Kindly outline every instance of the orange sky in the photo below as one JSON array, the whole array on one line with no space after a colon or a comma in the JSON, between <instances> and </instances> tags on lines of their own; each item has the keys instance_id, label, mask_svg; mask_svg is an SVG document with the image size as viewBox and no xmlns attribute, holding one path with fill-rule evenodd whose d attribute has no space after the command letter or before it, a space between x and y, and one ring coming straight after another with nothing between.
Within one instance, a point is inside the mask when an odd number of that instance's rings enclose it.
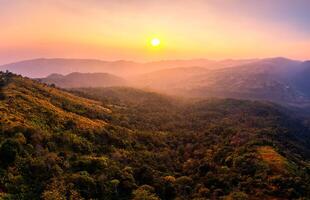
<instances>
[{"instance_id":1,"label":"orange sky","mask_svg":"<svg viewBox=\"0 0 310 200\"><path fill-rule=\"evenodd\" d=\"M60 57L95 58L109 60L121 59L143 61L163 59L178 59L201 58L217 59L232 58L249 58L282 56L299 59L310 59L310 15L307 10L310 6L310 2L306 0L295 1L283 0L263 0L259 1L249 0L198 0L194 1L186 0L156 1L134 0L116 0L112 1L92 0L0 0L0 23L2 28L0 34L0 63L8 62L39 57ZM155 48L150 46L149 41L153 36L161 39L161 47Z\"/></svg>"}]
</instances>

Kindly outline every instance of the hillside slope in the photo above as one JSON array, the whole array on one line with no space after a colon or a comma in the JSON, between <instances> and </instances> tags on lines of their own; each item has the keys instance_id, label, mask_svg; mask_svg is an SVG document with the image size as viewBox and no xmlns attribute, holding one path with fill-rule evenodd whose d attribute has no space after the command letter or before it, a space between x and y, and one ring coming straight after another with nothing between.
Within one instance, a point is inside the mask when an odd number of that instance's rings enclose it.
<instances>
[{"instance_id":1,"label":"hillside slope","mask_svg":"<svg viewBox=\"0 0 310 200\"><path fill-rule=\"evenodd\" d=\"M289 199L294 197L284 191L288 185L293 184L291 176L295 176L300 173L304 176L308 185L309 172L303 170L309 167L310 152L309 148L310 144L309 129L298 121L291 118L286 109L270 103L266 103L243 101L229 99L225 100L213 99L214 100L176 103L176 99L172 99L155 93L143 92L141 90L121 88L104 88L100 89L78 89L76 94L108 103L115 102L111 107L116 117L113 123L119 123L128 128L134 129L170 133L160 139L159 146L166 144L163 148L153 147L151 151L155 148L159 157L155 162L149 161L156 168L160 166L169 169L176 170L182 175L186 174L197 182L202 181L207 188L223 188L219 190L227 195L232 188L250 192L245 195L250 199L271 199L276 198ZM219 198L213 192L201 196L208 198ZM309 188L295 185L297 190L309 191ZM254 194L253 190L262 191L267 195ZM250 182L245 181L248 176L253 178ZM232 191L227 197L237 195ZM224 179L223 173L231 174ZM283 185L274 184L275 179ZM267 187L262 190L255 187ZM124 95L123 90L130 94ZM254 178L254 174L261 176ZM303 195L308 196L308 191ZM290 183L286 186L285 181ZM152 143L149 139L145 141ZM164 157L162 154L169 154ZM242 176L238 178L233 176ZM240 184L244 181L244 185Z\"/></svg>"},{"instance_id":2,"label":"hillside slope","mask_svg":"<svg viewBox=\"0 0 310 200\"><path fill-rule=\"evenodd\" d=\"M81 89L76 92L80 97L10 73L0 73L0 110L1 108L0 129L0 198L7 199L116 199L138 199L142 197L153 200L192 199L287 199L306 198L310 196L309 171L310 147L309 128L289 116L284 108L268 103L235 100L231 99L222 100L212 99L205 101L182 101L159 94L126 88Z\"/></svg>"},{"instance_id":3,"label":"hillside slope","mask_svg":"<svg viewBox=\"0 0 310 200\"><path fill-rule=\"evenodd\" d=\"M37 83L32 80L19 77L11 74L5 75L1 74L1 80L3 85L2 90L2 97L5 99L1 101L1 111L3 118L1 119L7 119L6 123L12 124L18 126L22 125L28 127L34 127L50 129L61 128L62 124L67 120L75 121L79 128L83 128L87 129L91 127L103 126L106 122L98 120L90 120L88 117L92 115L99 115L109 113L110 110L101 106L97 103L93 101L76 97L68 93L60 91L42 84ZM53 124L55 118L59 124Z\"/></svg>"}]
</instances>

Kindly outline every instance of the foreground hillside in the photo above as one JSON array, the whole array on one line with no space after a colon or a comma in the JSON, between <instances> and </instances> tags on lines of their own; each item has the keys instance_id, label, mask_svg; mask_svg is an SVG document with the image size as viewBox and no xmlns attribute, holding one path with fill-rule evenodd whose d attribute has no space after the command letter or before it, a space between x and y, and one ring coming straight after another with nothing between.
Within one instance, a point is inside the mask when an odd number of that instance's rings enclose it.
<instances>
[{"instance_id":1,"label":"foreground hillside","mask_svg":"<svg viewBox=\"0 0 310 200\"><path fill-rule=\"evenodd\" d=\"M73 92L81 97L8 73L0 73L0 109L1 113L0 124L0 196L4 199L136 199L156 200L182 199L294 199L310 197L309 178L310 141L309 136L309 129L298 120L291 119L282 108L272 104L228 99L193 102L184 102L158 94L129 88L81 89Z\"/></svg>"}]
</instances>

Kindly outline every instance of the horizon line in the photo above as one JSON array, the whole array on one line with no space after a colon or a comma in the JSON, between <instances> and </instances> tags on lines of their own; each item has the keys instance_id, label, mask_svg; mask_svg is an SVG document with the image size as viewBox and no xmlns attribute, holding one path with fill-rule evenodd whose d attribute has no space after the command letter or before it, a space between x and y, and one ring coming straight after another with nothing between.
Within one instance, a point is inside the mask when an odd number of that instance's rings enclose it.
<instances>
[{"instance_id":1,"label":"horizon line","mask_svg":"<svg viewBox=\"0 0 310 200\"><path fill-rule=\"evenodd\" d=\"M274 56L270 57L266 57L246 58L226 58L220 59L200 58L193 58L183 59L179 58L163 59L148 61L142 61L127 59L114 59L116 60L110 59L92 58L88 58L68 57L39 57L29 58L8 62L4 63L0 63L0 66L10 65L13 64L30 61L39 60L55 60L59 59L64 60L81 60L85 61L87 60L92 61L116 63L117 62L130 62L138 64L147 64L159 62L180 61L196 61L201 60L213 62L229 61L229 60L233 61L240 60L254 60L275 59L288 59L288 60L304 62L309 61L310 59L296 59L288 57L280 56Z\"/></svg>"}]
</instances>

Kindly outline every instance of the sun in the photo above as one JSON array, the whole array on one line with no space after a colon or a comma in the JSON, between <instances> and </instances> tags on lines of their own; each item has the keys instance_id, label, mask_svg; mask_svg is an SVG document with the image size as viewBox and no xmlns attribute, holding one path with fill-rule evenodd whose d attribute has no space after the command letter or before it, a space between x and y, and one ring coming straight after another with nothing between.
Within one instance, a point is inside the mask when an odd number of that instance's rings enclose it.
<instances>
[{"instance_id":1,"label":"sun","mask_svg":"<svg viewBox=\"0 0 310 200\"><path fill-rule=\"evenodd\" d=\"M151 45L155 47L160 45L160 40L157 38L153 38L151 41Z\"/></svg>"}]
</instances>

